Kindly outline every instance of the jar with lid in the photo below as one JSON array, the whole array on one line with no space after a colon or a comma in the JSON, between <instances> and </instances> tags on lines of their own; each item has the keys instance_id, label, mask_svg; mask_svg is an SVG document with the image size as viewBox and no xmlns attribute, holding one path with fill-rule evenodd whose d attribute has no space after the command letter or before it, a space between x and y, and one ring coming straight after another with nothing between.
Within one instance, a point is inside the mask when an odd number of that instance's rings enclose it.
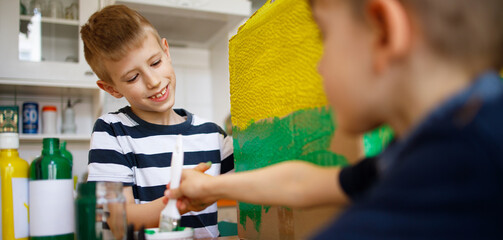
<instances>
[{"instance_id":1,"label":"jar with lid","mask_svg":"<svg viewBox=\"0 0 503 240\"><path fill-rule=\"evenodd\" d=\"M119 240L123 239L125 240L127 236L127 224L125 202L125 198L122 193L123 189L123 184L120 182L96 182L96 218L98 222L101 222L101 230L98 226L97 231L102 233L102 240L114 239Z\"/></svg>"},{"instance_id":2,"label":"jar with lid","mask_svg":"<svg viewBox=\"0 0 503 240\"><path fill-rule=\"evenodd\" d=\"M42 133L45 134L56 134L57 132L57 126L56 128L57 122L57 107L52 105L47 105L42 108Z\"/></svg>"}]
</instances>

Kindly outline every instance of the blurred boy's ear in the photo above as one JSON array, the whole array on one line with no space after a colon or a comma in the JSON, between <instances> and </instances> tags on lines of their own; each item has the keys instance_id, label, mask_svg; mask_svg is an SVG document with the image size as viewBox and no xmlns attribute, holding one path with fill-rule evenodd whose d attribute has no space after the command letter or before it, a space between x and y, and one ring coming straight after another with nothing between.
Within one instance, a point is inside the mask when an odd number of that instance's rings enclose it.
<instances>
[{"instance_id":1,"label":"blurred boy's ear","mask_svg":"<svg viewBox=\"0 0 503 240\"><path fill-rule=\"evenodd\" d=\"M380 72L386 70L391 62L397 59L404 57L410 50L412 42L412 23L408 13L402 3L398 0L370 0L367 6L370 21L374 29L375 40L374 45L375 54L374 65L376 71Z\"/></svg>"},{"instance_id":2,"label":"blurred boy's ear","mask_svg":"<svg viewBox=\"0 0 503 240\"><path fill-rule=\"evenodd\" d=\"M167 55L170 60L169 45L166 38L162 38L161 43L162 41L162 47L164 51Z\"/></svg>"},{"instance_id":3,"label":"blurred boy's ear","mask_svg":"<svg viewBox=\"0 0 503 240\"><path fill-rule=\"evenodd\" d=\"M116 98L122 98L123 96L122 94L117 91L113 85L102 80L99 80L95 83L97 83L98 87L107 92L111 95L115 97Z\"/></svg>"}]
</instances>

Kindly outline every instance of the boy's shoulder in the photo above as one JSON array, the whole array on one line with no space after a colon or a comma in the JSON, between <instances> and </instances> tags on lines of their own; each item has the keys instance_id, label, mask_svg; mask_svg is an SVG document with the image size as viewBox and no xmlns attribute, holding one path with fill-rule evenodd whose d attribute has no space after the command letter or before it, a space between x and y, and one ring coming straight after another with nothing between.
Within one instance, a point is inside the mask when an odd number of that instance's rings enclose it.
<instances>
[{"instance_id":1,"label":"boy's shoulder","mask_svg":"<svg viewBox=\"0 0 503 240\"><path fill-rule=\"evenodd\" d=\"M477 152L482 156L490 156L503 158L503 148L500 147L503 140L503 110L503 83L497 74L493 73L487 73L478 77L474 83L463 92L452 99L443 106L430 118L422 139L430 142L439 144L442 142L446 146L453 146L457 144L465 147L458 147L455 151L459 153L464 152Z\"/></svg>"},{"instance_id":2,"label":"boy's shoulder","mask_svg":"<svg viewBox=\"0 0 503 240\"><path fill-rule=\"evenodd\" d=\"M128 114L128 110L129 108L130 107L126 106L114 112L109 112L102 115L97 119L95 125L102 124L122 124L122 125L131 127L139 125L139 123L132 118L130 114Z\"/></svg>"},{"instance_id":3,"label":"boy's shoulder","mask_svg":"<svg viewBox=\"0 0 503 240\"><path fill-rule=\"evenodd\" d=\"M184 109L174 109L176 113L184 117L187 117L187 121L190 121L190 125L194 128L199 130L200 131L209 133L212 132L218 132L222 134L227 135L226 134L221 127L217 124L213 122L190 112Z\"/></svg>"}]
</instances>

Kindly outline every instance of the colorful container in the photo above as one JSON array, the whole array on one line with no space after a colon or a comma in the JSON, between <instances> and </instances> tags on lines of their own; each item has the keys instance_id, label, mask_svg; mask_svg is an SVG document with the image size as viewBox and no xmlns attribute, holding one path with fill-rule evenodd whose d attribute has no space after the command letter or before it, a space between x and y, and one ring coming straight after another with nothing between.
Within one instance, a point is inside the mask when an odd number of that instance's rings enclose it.
<instances>
[{"instance_id":1,"label":"colorful container","mask_svg":"<svg viewBox=\"0 0 503 240\"><path fill-rule=\"evenodd\" d=\"M20 158L17 150L19 145L18 133L0 133L0 170L1 202L1 228L0 239L6 240L23 239L27 240L29 236L28 210L28 178L29 166L27 162Z\"/></svg>"}]
</instances>

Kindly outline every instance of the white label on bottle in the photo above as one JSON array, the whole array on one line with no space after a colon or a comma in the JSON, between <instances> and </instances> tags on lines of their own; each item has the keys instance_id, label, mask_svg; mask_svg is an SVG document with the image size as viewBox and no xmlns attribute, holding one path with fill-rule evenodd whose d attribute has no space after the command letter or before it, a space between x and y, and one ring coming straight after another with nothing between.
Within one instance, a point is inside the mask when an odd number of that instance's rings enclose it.
<instances>
[{"instance_id":1,"label":"white label on bottle","mask_svg":"<svg viewBox=\"0 0 503 240\"><path fill-rule=\"evenodd\" d=\"M30 224L29 224L31 236L49 236L67 234L74 232L74 210L73 187L73 181L70 179L65 179L63 180L40 180L30 181L29 185L30 213Z\"/></svg>"},{"instance_id":2,"label":"white label on bottle","mask_svg":"<svg viewBox=\"0 0 503 240\"><path fill-rule=\"evenodd\" d=\"M28 187L28 178L12 178L12 189L13 203L14 225L14 233L16 239L23 238L27 238L29 235L28 212L29 211L28 207L28 203L29 199L28 196L29 192Z\"/></svg>"}]
</instances>

